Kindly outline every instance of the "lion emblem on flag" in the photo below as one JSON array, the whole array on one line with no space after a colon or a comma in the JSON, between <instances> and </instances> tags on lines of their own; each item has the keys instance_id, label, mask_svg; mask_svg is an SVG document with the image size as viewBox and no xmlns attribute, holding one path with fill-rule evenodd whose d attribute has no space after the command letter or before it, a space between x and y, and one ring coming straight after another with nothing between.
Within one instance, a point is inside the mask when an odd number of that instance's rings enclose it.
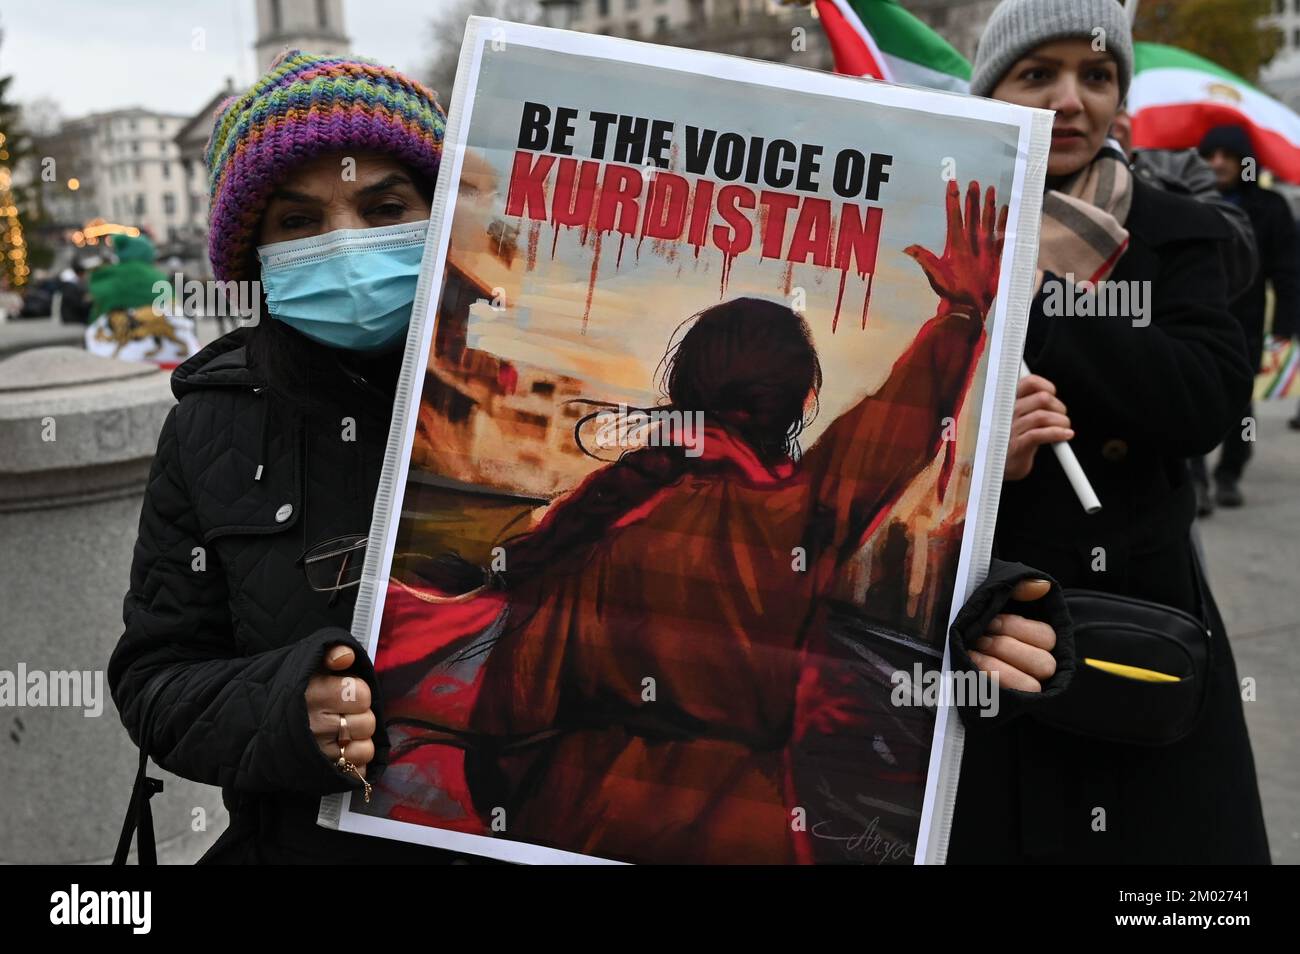
<instances>
[{"instance_id":1,"label":"lion emblem on flag","mask_svg":"<svg viewBox=\"0 0 1300 954\"><path fill-rule=\"evenodd\" d=\"M1220 82L1211 82L1206 85L1206 91L1210 99L1224 100L1237 105L1244 101L1241 93L1232 85Z\"/></svg>"}]
</instances>

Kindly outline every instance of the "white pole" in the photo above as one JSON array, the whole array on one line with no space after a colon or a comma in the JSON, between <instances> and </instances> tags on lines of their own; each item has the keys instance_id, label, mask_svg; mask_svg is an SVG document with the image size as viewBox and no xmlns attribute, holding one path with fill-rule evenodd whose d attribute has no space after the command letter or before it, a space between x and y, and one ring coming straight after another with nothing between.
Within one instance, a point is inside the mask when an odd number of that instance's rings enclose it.
<instances>
[{"instance_id":1,"label":"white pole","mask_svg":"<svg viewBox=\"0 0 1300 954\"><path fill-rule=\"evenodd\" d=\"M1093 514L1101 510L1102 506L1096 493L1078 461L1068 442L1059 442L1051 445L1061 467L1086 513ZM1022 359L1020 377L1024 378L1030 374L1030 370Z\"/></svg>"}]
</instances>

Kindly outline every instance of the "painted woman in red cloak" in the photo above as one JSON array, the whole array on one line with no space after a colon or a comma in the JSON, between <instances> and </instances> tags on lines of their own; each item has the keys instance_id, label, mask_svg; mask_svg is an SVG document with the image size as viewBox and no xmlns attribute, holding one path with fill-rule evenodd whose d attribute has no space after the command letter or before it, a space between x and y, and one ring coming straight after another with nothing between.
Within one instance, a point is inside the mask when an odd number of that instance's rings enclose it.
<instances>
[{"instance_id":1,"label":"painted woman in red cloak","mask_svg":"<svg viewBox=\"0 0 1300 954\"><path fill-rule=\"evenodd\" d=\"M808 859L792 823L795 802L789 752L813 706L805 656L837 571L859 548L910 483L941 452L945 420L957 417L984 345L984 322L995 296L1007 210L972 182L962 211L957 185L948 184L948 243L941 257L917 246L908 248L939 297L939 305L881 386L837 418L800 458L795 443L823 379L805 320L782 304L747 297L724 302L701 312L667 360L666 385L671 409L704 413L703 455L690 457L679 447L646 447L627 452L551 505L536 527L505 544L505 568L474 603L424 607L423 628L445 610L454 625L494 625L493 640L463 703L464 773L480 832L608 858L638 860L786 862ZM939 482L946 483L952 459L946 458Z\"/></svg>"}]
</instances>

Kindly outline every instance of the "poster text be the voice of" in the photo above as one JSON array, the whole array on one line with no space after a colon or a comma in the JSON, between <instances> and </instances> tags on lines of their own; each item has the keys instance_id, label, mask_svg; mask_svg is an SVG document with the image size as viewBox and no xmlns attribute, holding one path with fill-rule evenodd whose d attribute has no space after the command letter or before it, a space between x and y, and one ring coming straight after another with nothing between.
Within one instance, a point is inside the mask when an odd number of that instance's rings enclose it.
<instances>
[{"instance_id":1,"label":"poster text be the voice of","mask_svg":"<svg viewBox=\"0 0 1300 954\"><path fill-rule=\"evenodd\" d=\"M586 115L591 127L590 160L573 157L579 110L529 102L523 108L505 209L507 215L606 232L616 230L630 237L688 242L698 250L710 242L729 259L748 251L757 243L761 257L856 271L860 277L874 272L883 214L879 206L864 206L858 200L877 201L894 157L847 148L835 154L830 181L833 192L844 200L837 211L832 200L818 196L822 184L824 147L685 125L681 146L673 140L674 123L592 110ZM680 148L683 171L696 180L668 171L669 155Z\"/></svg>"}]
</instances>

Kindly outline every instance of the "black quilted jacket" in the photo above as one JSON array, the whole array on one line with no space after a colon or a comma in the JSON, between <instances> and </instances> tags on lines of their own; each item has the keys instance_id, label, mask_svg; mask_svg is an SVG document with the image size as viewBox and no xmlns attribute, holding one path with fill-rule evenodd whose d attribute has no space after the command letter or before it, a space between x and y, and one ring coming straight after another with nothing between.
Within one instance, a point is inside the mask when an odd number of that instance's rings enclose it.
<instances>
[{"instance_id":1,"label":"black quilted jacket","mask_svg":"<svg viewBox=\"0 0 1300 954\"><path fill-rule=\"evenodd\" d=\"M320 751L308 726L304 689L330 646L352 645L360 662L353 671L371 684L379 726L371 777L378 777L389 748L375 678L366 653L348 633L356 590L343 590L337 602L311 589L297 559L315 542L368 530L391 416L391 388L377 387L324 351L312 352L311 393L319 403L307 413L266 389L249 363L244 329L215 342L175 371L172 385L179 402L164 423L144 502L124 610L125 630L109 664L112 695L131 738L162 767L183 777L221 787L232 825L203 859L208 862L446 862L451 853L327 830L314 825L320 796L354 787ZM952 643L955 667L971 668L964 646L1006 602L1014 581L1037 574L1019 565L997 564L956 621ZM1057 653L1060 669L1042 697L1062 691L1074 667L1064 603L1056 594L1031 609L1053 621L1061 635ZM1007 691L1000 723L1034 698ZM355 441L344 440L345 417L355 420Z\"/></svg>"},{"instance_id":2,"label":"black quilted jacket","mask_svg":"<svg viewBox=\"0 0 1300 954\"><path fill-rule=\"evenodd\" d=\"M171 384L178 401L163 426L145 497L124 608L125 630L108 666L112 695L130 735L159 765L180 776L221 787L232 824L205 861L440 861L450 854L321 829L314 822L320 796L354 787L319 750L308 725L304 689L330 646L347 643L358 652L355 673L376 687L367 655L348 633L356 589L343 590L336 602L312 589L297 561L306 548L332 537L368 532L391 413L391 394L335 361L314 353L310 391L318 403L308 412L274 395L251 370L245 345L249 330L222 337L175 371ZM375 739L379 764L389 745L381 731ZM354 419L353 440L346 440L347 417Z\"/></svg>"}]
</instances>

